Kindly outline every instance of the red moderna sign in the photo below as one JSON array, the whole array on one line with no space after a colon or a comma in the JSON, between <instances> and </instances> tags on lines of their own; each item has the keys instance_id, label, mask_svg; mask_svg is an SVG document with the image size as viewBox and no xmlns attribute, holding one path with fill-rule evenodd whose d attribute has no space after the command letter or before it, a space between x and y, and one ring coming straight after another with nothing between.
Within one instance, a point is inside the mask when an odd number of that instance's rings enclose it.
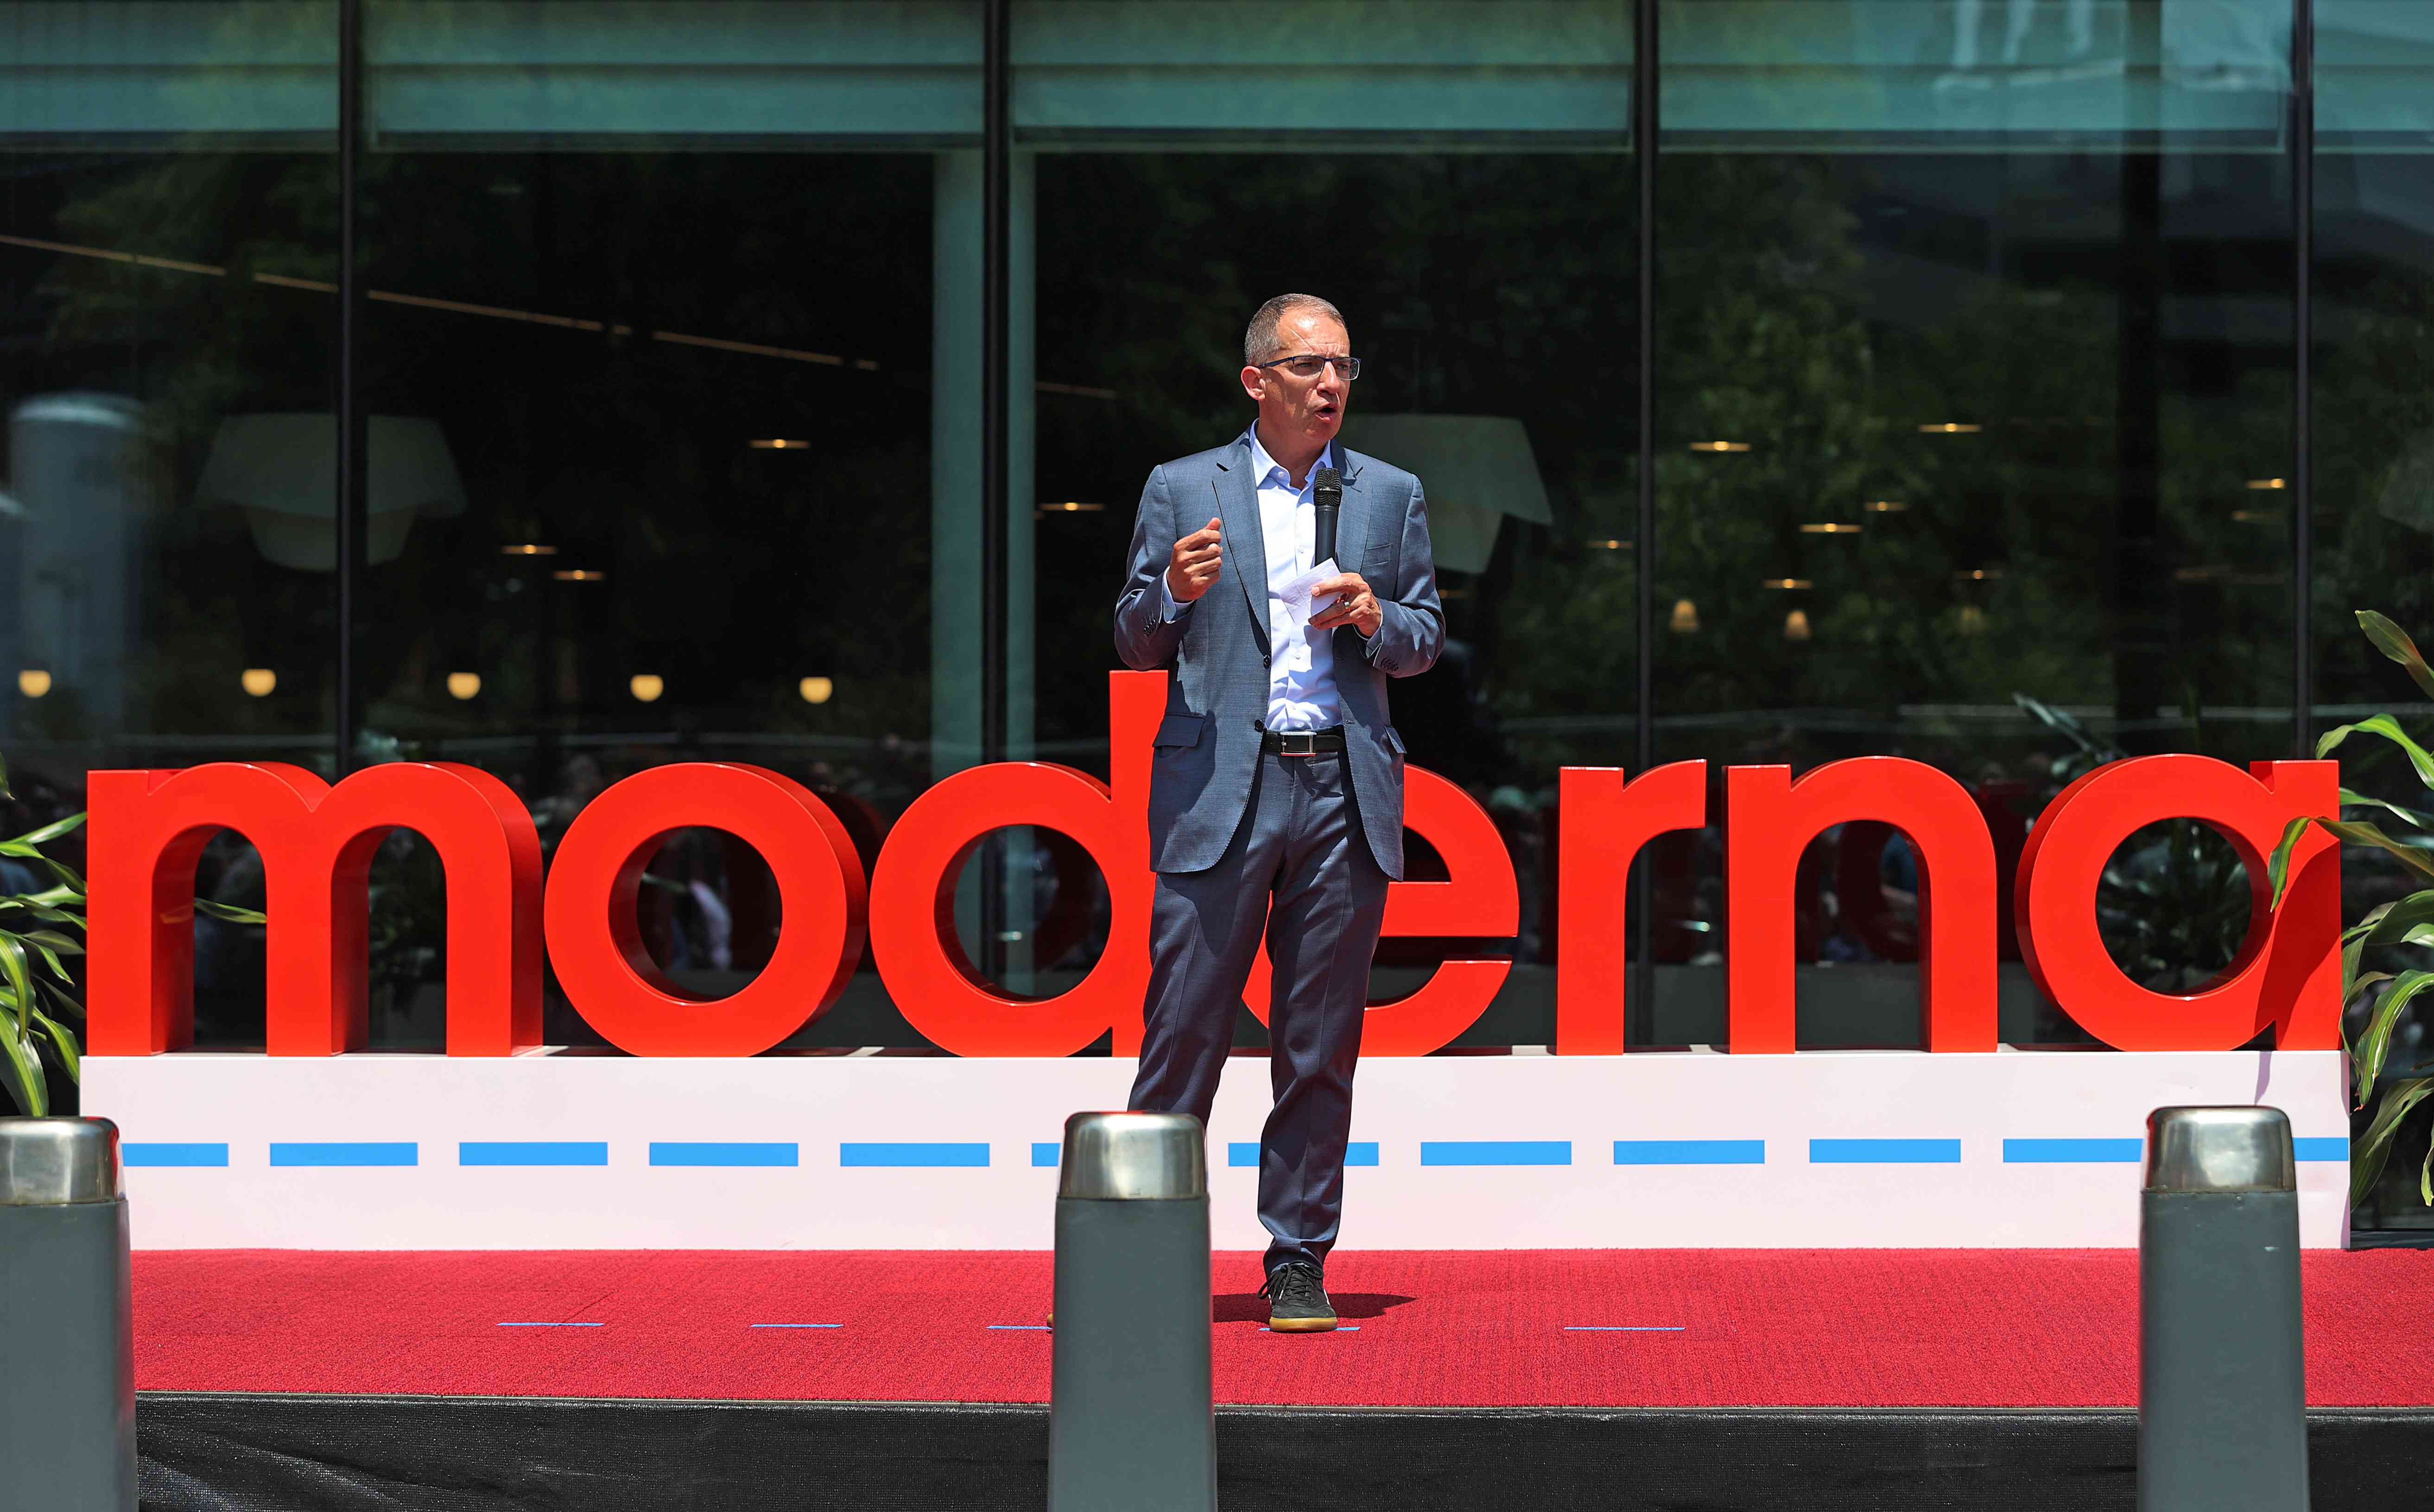
<instances>
[{"instance_id":1,"label":"red moderna sign","mask_svg":"<svg viewBox=\"0 0 2434 1512\"><path fill-rule=\"evenodd\" d=\"M99 1056L146 1055L192 1041L193 875L202 847L222 828L243 833L263 856L269 914L266 1047L273 1056L334 1056L367 1041L367 871L381 838L397 827L418 831L441 857L447 879L447 1053L503 1057L540 1043L543 948L572 1005L609 1041L638 1056L748 1056L769 1048L835 1004L867 942L890 995L913 1025L963 1056L1068 1056L1109 1033L1119 1056L1139 1051L1152 889L1145 824L1152 735L1166 703L1163 673L1110 674L1110 781L1054 763L1005 763L968 769L936 783L904 811L867 878L843 826L811 792L777 773L743 765L677 764L616 782L576 816L544 877L531 814L502 782L453 764L385 764L332 784L290 765L241 764L91 773L89 1050ZM2035 983L2090 1033L2124 1051L2233 1050L2270 1026L2284 1050L2339 1045L2339 848L2312 828L2295 846L2284 906L2269 912L2265 861L2290 818L2338 810L2334 762L2260 762L2248 772L2204 757L2165 754L2105 765L2067 787L2039 816L2013 868L2010 923ZM1793 1051L1794 877L1806 844L1834 824L1889 825L1908 834L1921 865L1922 1038L1929 1052L1994 1051L2002 882L1997 845L1976 798L1939 769L1903 758L1865 757L1823 765L1795 781L1783 765L1728 768L1724 790L1728 1047L1737 1053ZM1618 768L1564 768L1559 778L1557 1053L1620 1054L1625 987L1624 887L1633 857L1658 833L1708 823L1706 763L1663 765L1629 782ZM1023 823L1054 829L1085 847L1106 880L1113 915L1108 945L1083 981L1046 1001L1009 1000L980 978L957 946L951 910L956 871L990 830ZM2180 816L2208 822L2241 854L2255 892L2251 931L2233 963L2203 991L2168 997L2129 981L2097 934L2096 885L2113 850L2142 826ZM766 858L778 884L783 925L771 961L746 988L714 1003L684 995L653 965L635 922L642 870L664 835L693 826L734 833ZM1391 885L1385 934L1497 938L1518 929L1517 880L1493 823L1476 802L1441 776L1408 770L1405 822L1445 858L1450 880ZM1475 1022L1505 979L1509 962L1448 959L1417 992L1370 1008L1363 1046L1369 1055L1422 1055ZM1262 957L1244 996L1264 1018L1268 978Z\"/></svg>"}]
</instances>

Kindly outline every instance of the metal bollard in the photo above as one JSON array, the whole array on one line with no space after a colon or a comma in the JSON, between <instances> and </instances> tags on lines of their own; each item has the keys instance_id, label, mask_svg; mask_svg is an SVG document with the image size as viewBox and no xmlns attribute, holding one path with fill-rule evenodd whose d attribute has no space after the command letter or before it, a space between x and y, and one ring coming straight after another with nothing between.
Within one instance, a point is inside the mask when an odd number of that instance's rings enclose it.
<instances>
[{"instance_id":1,"label":"metal bollard","mask_svg":"<svg viewBox=\"0 0 2434 1512\"><path fill-rule=\"evenodd\" d=\"M2251 1107L2159 1108L2150 1114L2141 1217L2138 1507L2145 1512L2303 1512L2308 1507L2305 1407L2295 1164L2288 1118L2277 1108Z\"/></svg>"},{"instance_id":2,"label":"metal bollard","mask_svg":"<svg viewBox=\"0 0 2434 1512\"><path fill-rule=\"evenodd\" d=\"M63 1512L135 1512L137 1496L128 1208L121 1192L117 1128L107 1120L80 1118L0 1118L0 1507Z\"/></svg>"},{"instance_id":3,"label":"metal bollard","mask_svg":"<svg viewBox=\"0 0 2434 1512\"><path fill-rule=\"evenodd\" d=\"M1052 1512L1213 1512L1217 1503L1212 1399L1209 1222L1203 1125L1188 1113L1076 1113L1066 1122L1055 1225L1053 1367L1048 1505Z\"/></svg>"}]
</instances>

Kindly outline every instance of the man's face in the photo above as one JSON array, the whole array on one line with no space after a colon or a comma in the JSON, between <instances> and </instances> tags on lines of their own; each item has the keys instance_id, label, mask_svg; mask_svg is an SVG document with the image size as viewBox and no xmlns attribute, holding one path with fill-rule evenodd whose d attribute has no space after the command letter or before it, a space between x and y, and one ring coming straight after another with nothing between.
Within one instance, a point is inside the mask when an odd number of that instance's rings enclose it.
<instances>
[{"instance_id":1,"label":"man's face","mask_svg":"<svg viewBox=\"0 0 2434 1512\"><path fill-rule=\"evenodd\" d=\"M1247 393L1257 402L1263 432L1278 438L1300 437L1320 447L1332 440L1341 426L1349 397L1350 380L1343 363L1327 363L1311 376L1296 375L1287 364L1243 368L1241 378ZM1278 323L1279 359L1297 356L1344 357L1350 353L1347 332L1340 322L1314 308L1290 310Z\"/></svg>"}]
</instances>

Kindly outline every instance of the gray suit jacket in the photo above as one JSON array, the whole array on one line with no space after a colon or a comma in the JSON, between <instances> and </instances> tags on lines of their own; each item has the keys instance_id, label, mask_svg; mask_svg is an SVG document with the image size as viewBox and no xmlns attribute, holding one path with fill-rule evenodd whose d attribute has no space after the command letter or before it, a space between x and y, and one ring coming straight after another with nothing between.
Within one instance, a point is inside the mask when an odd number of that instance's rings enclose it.
<instances>
[{"instance_id":1,"label":"gray suit jacket","mask_svg":"<svg viewBox=\"0 0 2434 1512\"><path fill-rule=\"evenodd\" d=\"M1192 872L1217 865L1243 818L1258 761L1270 684L1266 555L1247 438L1161 466L1150 474L1140 504L1123 587L1114 606L1114 641L1123 662L1135 669L1170 669L1167 711L1157 736L1149 805L1149 835L1154 867L1159 871ZM1413 474L1338 445L1344 483L1336 560L1369 582L1384 613L1379 633L1365 641L1351 624L1335 629L1333 672L1345 722L1351 785L1372 854L1388 878L1401 878L1404 744L1389 721L1386 679L1422 673L1435 662L1444 641L1423 490ZM1174 542L1213 517L1221 519L1224 546L1220 577L1172 623L1164 621L1161 584Z\"/></svg>"}]
</instances>

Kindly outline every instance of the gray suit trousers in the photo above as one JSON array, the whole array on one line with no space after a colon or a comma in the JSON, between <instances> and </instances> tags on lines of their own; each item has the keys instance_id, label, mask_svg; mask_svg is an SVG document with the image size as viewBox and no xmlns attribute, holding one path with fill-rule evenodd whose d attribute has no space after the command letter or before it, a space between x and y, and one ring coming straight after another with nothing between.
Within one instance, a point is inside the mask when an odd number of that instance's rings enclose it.
<instances>
[{"instance_id":1,"label":"gray suit trousers","mask_svg":"<svg viewBox=\"0 0 2434 1512\"><path fill-rule=\"evenodd\" d=\"M1275 1102L1260 1143L1260 1215L1272 1237L1265 1266L1298 1261L1323 1266L1339 1228L1352 1091L1371 963L1383 917L1388 881L1369 850L1340 752L1313 757L1260 755L1244 817L1218 863L1206 870L1158 874L1150 929L1151 976L1145 1005L1145 1038L1128 1106L1135 1110L1189 1111L1207 1123L1231 1044L1241 995L1265 927L1271 965L1270 1066Z\"/></svg>"}]
</instances>

